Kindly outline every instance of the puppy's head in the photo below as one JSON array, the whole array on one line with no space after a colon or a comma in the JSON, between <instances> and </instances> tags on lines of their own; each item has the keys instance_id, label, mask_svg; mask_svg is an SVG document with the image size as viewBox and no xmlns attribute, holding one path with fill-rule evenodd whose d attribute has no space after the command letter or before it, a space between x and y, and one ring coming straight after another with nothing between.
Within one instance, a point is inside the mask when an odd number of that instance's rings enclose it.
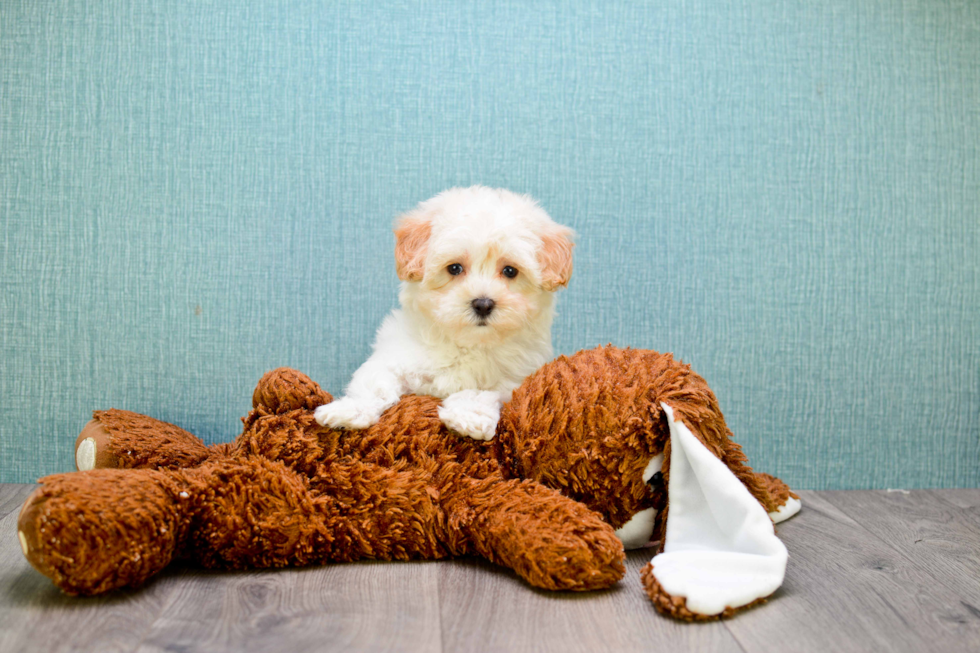
<instances>
[{"instance_id":1,"label":"puppy's head","mask_svg":"<svg viewBox=\"0 0 980 653\"><path fill-rule=\"evenodd\" d=\"M568 283L572 272L573 230L555 223L531 198L505 190L476 187L448 190L425 202L399 218L396 224L396 269L403 283L401 298L403 308L420 316L461 345L494 344L524 329L549 330L553 312L553 292Z\"/></svg>"}]
</instances>

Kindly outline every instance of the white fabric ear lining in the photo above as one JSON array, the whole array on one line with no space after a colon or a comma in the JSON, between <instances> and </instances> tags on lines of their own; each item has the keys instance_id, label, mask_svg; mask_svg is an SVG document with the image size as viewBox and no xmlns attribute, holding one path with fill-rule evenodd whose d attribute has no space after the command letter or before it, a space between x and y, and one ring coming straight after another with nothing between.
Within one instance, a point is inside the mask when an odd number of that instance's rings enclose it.
<instances>
[{"instance_id":1,"label":"white fabric ear lining","mask_svg":"<svg viewBox=\"0 0 980 653\"><path fill-rule=\"evenodd\" d=\"M682 422L675 421L672 408L661 403L668 419L671 441L671 454L668 485L668 509L664 552L652 558L653 574L668 594L686 599L687 609L706 616L720 614L726 607L737 608L773 593L783 582L788 555L785 546L775 535L772 521L766 511L724 463L712 454Z\"/></svg>"}]
</instances>

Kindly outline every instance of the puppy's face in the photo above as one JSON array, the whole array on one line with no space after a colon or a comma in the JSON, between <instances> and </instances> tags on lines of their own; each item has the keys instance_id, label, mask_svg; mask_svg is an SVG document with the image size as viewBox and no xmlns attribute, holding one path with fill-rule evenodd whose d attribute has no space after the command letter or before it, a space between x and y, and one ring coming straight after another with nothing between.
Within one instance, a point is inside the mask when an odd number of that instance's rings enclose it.
<instances>
[{"instance_id":1,"label":"puppy's face","mask_svg":"<svg viewBox=\"0 0 980 653\"><path fill-rule=\"evenodd\" d=\"M555 223L532 199L503 190L473 187L447 191L426 202L400 218L396 226L396 264L400 278L405 282L401 296L403 307L420 315L459 345L494 344L525 328L550 327L553 291L567 284L572 270L572 230Z\"/></svg>"}]
</instances>

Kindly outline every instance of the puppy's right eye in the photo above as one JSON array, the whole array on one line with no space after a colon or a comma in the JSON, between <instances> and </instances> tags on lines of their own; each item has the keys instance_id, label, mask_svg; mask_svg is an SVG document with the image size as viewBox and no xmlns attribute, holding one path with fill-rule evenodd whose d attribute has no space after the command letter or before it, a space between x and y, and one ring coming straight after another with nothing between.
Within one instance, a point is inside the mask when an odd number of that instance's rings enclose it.
<instances>
[{"instance_id":1,"label":"puppy's right eye","mask_svg":"<svg viewBox=\"0 0 980 653\"><path fill-rule=\"evenodd\" d=\"M463 266L458 263L452 263L447 268L448 273L453 276L459 276L463 271Z\"/></svg>"}]
</instances>

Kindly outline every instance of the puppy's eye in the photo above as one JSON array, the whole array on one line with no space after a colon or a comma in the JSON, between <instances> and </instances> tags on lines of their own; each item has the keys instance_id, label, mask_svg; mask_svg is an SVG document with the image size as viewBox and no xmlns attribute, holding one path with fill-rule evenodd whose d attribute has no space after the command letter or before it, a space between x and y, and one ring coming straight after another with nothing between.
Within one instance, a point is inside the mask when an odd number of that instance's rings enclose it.
<instances>
[{"instance_id":1,"label":"puppy's eye","mask_svg":"<svg viewBox=\"0 0 980 653\"><path fill-rule=\"evenodd\" d=\"M455 276L462 274L463 270L463 266L458 263L453 263L448 266L447 270L450 275Z\"/></svg>"},{"instance_id":2,"label":"puppy's eye","mask_svg":"<svg viewBox=\"0 0 980 653\"><path fill-rule=\"evenodd\" d=\"M505 266L502 270L502 274L506 277L511 279L515 278L518 274L518 270L511 266Z\"/></svg>"}]
</instances>

